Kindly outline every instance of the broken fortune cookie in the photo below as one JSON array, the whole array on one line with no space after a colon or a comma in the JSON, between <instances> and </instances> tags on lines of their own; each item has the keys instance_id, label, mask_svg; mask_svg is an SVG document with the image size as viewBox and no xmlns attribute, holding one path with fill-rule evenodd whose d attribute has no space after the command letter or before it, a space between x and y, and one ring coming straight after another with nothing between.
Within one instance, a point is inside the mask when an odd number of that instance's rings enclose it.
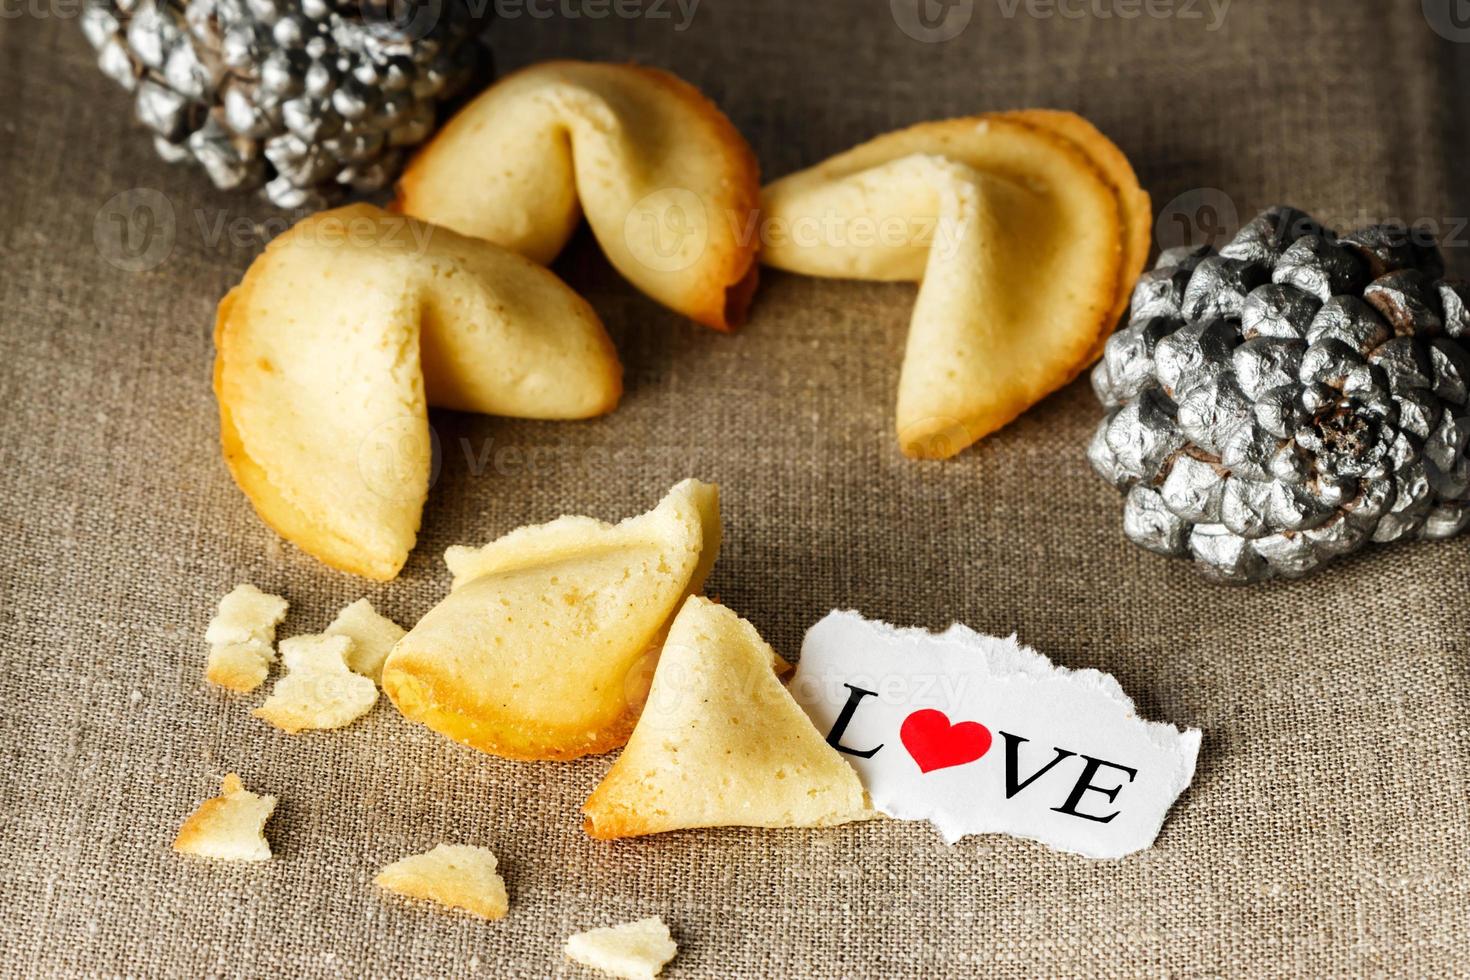
<instances>
[{"instance_id":1,"label":"broken fortune cookie","mask_svg":"<svg viewBox=\"0 0 1470 980\"><path fill-rule=\"evenodd\" d=\"M287 672L277 680L269 698L251 714L291 734L306 730L321 730L345 727L371 710L378 698L378 689L372 679L353 672L348 665L354 642L349 636L337 634L310 634L291 637L281 642L281 656Z\"/></svg>"},{"instance_id":2,"label":"broken fortune cookie","mask_svg":"<svg viewBox=\"0 0 1470 980\"><path fill-rule=\"evenodd\" d=\"M568 759L617 747L626 740L647 695L649 670L671 619L685 598L701 589L719 550L720 530L717 487L687 479L674 487L652 511L613 525L586 517L566 516L546 524L518 529L479 549L454 546L445 557L455 577L451 592L397 644L383 668L382 688L405 716L481 751L516 759Z\"/></svg>"},{"instance_id":3,"label":"broken fortune cookie","mask_svg":"<svg viewBox=\"0 0 1470 980\"><path fill-rule=\"evenodd\" d=\"M220 600L217 612L206 627L205 640L210 646L205 678L212 684L238 692L251 692L267 677L270 663L275 661L274 645L276 628L286 615L288 603L283 597L266 593L249 583L242 583Z\"/></svg>"},{"instance_id":4,"label":"broken fortune cookie","mask_svg":"<svg viewBox=\"0 0 1470 980\"><path fill-rule=\"evenodd\" d=\"M610 927L596 928L570 936L565 943L566 956L572 961L622 980L653 980L679 951L667 926L660 917L654 916Z\"/></svg>"},{"instance_id":5,"label":"broken fortune cookie","mask_svg":"<svg viewBox=\"0 0 1470 980\"><path fill-rule=\"evenodd\" d=\"M750 624L724 606L695 595L687 600L671 627L653 679L648 703L620 757L583 806L585 830L595 838L615 838L711 826L825 827L873 816L856 773L824 739L775 675L790 669Z\"/></svg>"},{"instance_id":6,"label":"broken fortune cookie","mask_svg":"<svg viewBox=\"0 0 1470 980\"><path fill-rule=\"evenodd\" d=\"M347 665L354 672L380 683L383 665L392 648L407 633L398 624L378 613L367 598L362 598L342 609L325 630L324 634L346 636L352 641L347 656Z\"/></svg>"}]
</instances>

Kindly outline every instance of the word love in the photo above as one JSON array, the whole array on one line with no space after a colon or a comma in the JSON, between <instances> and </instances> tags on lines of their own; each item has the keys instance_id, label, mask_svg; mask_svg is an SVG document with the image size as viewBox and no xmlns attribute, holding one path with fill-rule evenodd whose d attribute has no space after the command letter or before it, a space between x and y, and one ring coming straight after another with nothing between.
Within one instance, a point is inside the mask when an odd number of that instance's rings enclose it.
<instances>
[{"instance_id":1,"label":"word love","mask_svg":"<svg viewBox=\"0 0 1470 980\"><path fill-rule=\"evenodd\" d=\"M923 773L977 761L988 752L993 740L990 730L977 722L951 723L944 713L935 709L921 709L909 715L900 726L899 735L905 749ZM1117 770L1131 781L1138 775L1135 768L1083 755L1082 771L1062 804L1051 809L1071 816L1105 823L1112 821L1121 811L1098 815L1079 812L1077 805L1089 790L1115 800L1122 786L1105 787L1094 785L1092 780L1102 766ZM1029 740L1008 732L1000 732L1006 743L1005 762L1005 797L1012 798L1044 776L1061 762L1079 754L1057 747L1051 760L1027 777L1020 777L1019 746ZM862 699L878 693L845 684L850 692L849 699L827 739L838 751L869 760L883 749L883 745L861 751L844 745L841 739L852 718L852 714Z\"/></svg>"},{"instance_id":2,"label":"word love","mask_svg":"<svg viewBox=\"0 0 1470 980\"><path fill-rule=\"evenodd\" d=\"M1068 671L1012 639L989 638L958 624L940 635L870 621L853 612L833 612L808 631L791 691L818 728L855 767L876 809L895 818L930 820L950 844L971 833L1007 833L1094 858L1119 858L1152 845L1171 806L1193 778L1201 732L1138 719L1133 704L1113 677L1094 670Z\"/></svg>"}]
</instances>

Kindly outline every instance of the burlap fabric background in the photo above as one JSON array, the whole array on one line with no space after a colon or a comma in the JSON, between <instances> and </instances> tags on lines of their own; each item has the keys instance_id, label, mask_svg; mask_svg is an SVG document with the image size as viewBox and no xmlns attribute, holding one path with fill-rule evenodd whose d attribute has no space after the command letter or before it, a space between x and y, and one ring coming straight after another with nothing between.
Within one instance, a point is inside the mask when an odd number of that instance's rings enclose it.
<instances>
[{"instance_id":1,"label":"burlap fabric background","mask_svg":"<svg viewBox=\"0 0 1470 980\"><path fill-rule=\"evenodd\" d=\"M567 977L559 943L573 930L661 912L683 947L669 976L1448 975L1470 962L1469 542L1396 547L1298 584L1228 590L1123 542L1117 496L1089 473L1082 449L1099 413L1084 382L1068 388L995 437L949 463L909 463L897 453L890 418L912 287L766 276L750 325L732 337L691 326L630 291L583 238L558 265L604 316L626 363L629 394L615 415L588 424L540 424L438 414L444 461L417 550L398 582L377 587L331 571L276 540L254 516L221 465L210 379L213 304L244 270L278 213L155 160L121 93L97 73L73 18L38 4L0 19L0 413L0 727L0 894L5 974ZM362 595L410 625L448 588L441 550L569 511L614 518L642 511L687 474L722 485L727 543L709 587L791 655L808 625L836 605L907 624L1012 632L1064 663L1113 671L1148 715L1205 730L1199 773L1151 853L1099 864L1002 837L944 846L927 826L884 822L820 833L725 830L608 844L583 836L576 810L609 761L524 765L485 757L404 722L386 702L346 732L284 736L247 714L259 697L228 697L202 683L202 631L217 598L241 579L284 593L293 603L282 635L320 629L339 606ZM702 1L685 31L674 18L504 18L494 31L503 68L554 55L641 59L675 69L715 97L752 141L768 174L780 174L902 123L993 108L1052 104L1084 111L1129 152L1161 209L1186 194L1160 225L1166 239L1198 226L1288 199L1341 223L1394 216L1435 221L1457 237L1449 259L1466 272L1466 46L1415 2L1231 3L1216 31L1207 5L1125 20L1126 1L1070 15L993 0L960 0L972 19L951 41L916 41L903 3ZM443 840L487 842L501 855L514 907L494 925L384 899L369 881L383 863ZM229 768L283 801L268 830L278 858L266 866L208 865L169 853L176 825ZM107 201L148 188L164 250L129 257Z\"/></svg>"}]
</instances>

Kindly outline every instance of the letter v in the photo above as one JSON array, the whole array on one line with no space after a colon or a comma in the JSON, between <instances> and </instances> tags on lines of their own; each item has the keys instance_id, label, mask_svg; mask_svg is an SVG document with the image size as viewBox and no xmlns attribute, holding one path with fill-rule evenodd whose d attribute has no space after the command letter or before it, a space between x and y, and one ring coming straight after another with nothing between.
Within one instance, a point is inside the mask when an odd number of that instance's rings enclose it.
<instances>
[{"instance_id":1,"label":"letter v","mask_svg":"<svg viewBox=\"0 0 1470 980\"><path fill-rule=\"evenodd\" d=\"M1006 741L1005 759L1006 767L1006 798L1010 799L1053 768L1057 763L1076 754L1056 747L1056 756L1044 766L1022 781L1017 783L1019 745L1030 741L1025 738L1002 731L1000 733Z\"/></svg>"}]
</instances>

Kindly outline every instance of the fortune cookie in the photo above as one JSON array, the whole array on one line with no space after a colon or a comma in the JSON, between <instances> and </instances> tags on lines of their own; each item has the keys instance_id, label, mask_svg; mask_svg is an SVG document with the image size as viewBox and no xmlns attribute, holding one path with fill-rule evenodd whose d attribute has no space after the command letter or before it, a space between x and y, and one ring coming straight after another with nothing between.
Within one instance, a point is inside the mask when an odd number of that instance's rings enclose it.
<instances>
[{"instance_id":1,"label":"fortune cookie","mask_svg":"<svg viewBox=\"0 0 1470 980\"><path fill-rule=\"evenodd\" d=\"M544 268L506 249L362 204L310 216L273 241L218 307L214 380L225 459L236 481L264 521L295 544L333 567L383 581L395 577L414 544L430 482L432 451L426 406L538 419L579 419L611 411L621 394L621 368L611 342L591 307Z\"/></svg>"},{"instance_id":2,"label":"fortune cookie","mask_svg":"<svg viewBox=\"0 0 1470 980\"><path fill-rule=\"evenodd\" d=\"M1147 254L1150 214L1148 201L1124 155L1089 123L1072 113L1032 110L925 123L887 134L766 186L762 199L765 240L762 261L776 268L817 276L919 282L898 388L896 426L902 451L913 457L947 458L1012 420L1036 402L1071 381L1095 358L1124 308Z\"/></svg>"},{"instance_id":3,"label":"fortune cookie","mask_svg":"<svg viewBox=\"0 0 1470 980\"><path fill-rule=\"evenodd\" d=\"M669 308L716 329L731 330L742 321L756 284L758 166L749 145L717 107L690 85L666 71L641 66L563 60L534 65L505 77L459 111L408 165L398 185L397 210L504 246L546 265L562 250L584 213L599 244L613 266L642 292Z\"/></svg>"},{"instance_id":4,"label":"fortune cookie","mask_svg":"<svg viewBox=\"0 0 1470 980\"><path fill-rule=\"evenodd\" d=\"M717 487L685 479L650 512L613 525L585 517L567 517L512 532L479 549L454 547L445 556L454 578L452 591L397 644L383 667L382 688L406 717L485 752L516 759L568 759L617 747L626 740L647 695L649 676L668 625L684 599L701 588L719 550L720 530Z\"/></svg>"},{"instance_id":5,"label":"fortune cookie","mask_svg":"<svg viewBox=\"0 0 1470 980\"><path fill-rule=\"evenodd\" d=\"M775 675L790 668L761 638L753 626L723 606L695 595L686 601L669 631L643 713L620 757L583 806L585 831L595 838L616 838L711 826L824 827L872 816L856 772L830 747Z\"/></svg>"}]
</instances>

